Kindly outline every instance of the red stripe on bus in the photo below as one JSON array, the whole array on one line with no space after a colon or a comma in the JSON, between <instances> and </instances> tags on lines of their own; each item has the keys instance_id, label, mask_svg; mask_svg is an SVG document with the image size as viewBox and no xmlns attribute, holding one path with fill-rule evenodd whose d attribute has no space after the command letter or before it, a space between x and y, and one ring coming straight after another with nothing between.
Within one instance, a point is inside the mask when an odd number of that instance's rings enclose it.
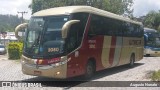
<instances>
[{"instance_id":1,"label":"red stripe on bus","mask_svg":"<svg viewBox=\"0 0 160 90\"><path fill-rule=\"evenodd\" d=\"M116 37L114 36L112 36L111 45L109 57L109 62L111 66L112 66L114 58L115 51L116 43Z\"/></svg>"},{"instance_id":2,"label":"red stripe on bus","mask_svg":"<svg viewBox=\"0 0 160 90\"><path fill-rule=\"evenodd\" d=\"M123 45L123 36L122 38L121 42L122 40L121 46L121 50L119 60L118 65L120 65L121 58Z\"/></svg>"}]
</instances>

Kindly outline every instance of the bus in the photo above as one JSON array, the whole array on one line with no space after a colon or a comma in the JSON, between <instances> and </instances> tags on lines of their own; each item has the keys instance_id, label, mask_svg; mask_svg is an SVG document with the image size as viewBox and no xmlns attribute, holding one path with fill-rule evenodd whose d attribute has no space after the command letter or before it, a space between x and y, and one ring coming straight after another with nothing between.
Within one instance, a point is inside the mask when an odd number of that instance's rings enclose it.
<instances>
[{"instance_id":1,"label":"bus","mask_svg":"<svg viewBox=\"0 0 160 90\"><path fill-rule=\"evenodd\" d=\"M122 65L128 64L133 67L135 61L139 61L143 58L144 40L144 34L143 25L139 22L133 21L128 18L125 18L121 16L102 10L89 6L67 6L65 7L60 7L48 9L36 12L32 16L28 24L26 23L17 26L15 30L15 34L17 38L20 38L17 33L21 30L26 28L25 40L24 45L22 60L22 71L24 74L36 76L41 76L62 79L83 75L87 78L91 78L94 72Z\"/></svg>"},{"instance_id":2,"label":"bus","mask_svg":"<svg viewBox=\"0 0 160 90\"><path fill-rule=\"evenodd\" d=\"M144 55L148 56L153 55L155 56L160 55L160 37L158 32L157 31L157 30L149 28L144 28Z\"/></svg>"}]
</instances>

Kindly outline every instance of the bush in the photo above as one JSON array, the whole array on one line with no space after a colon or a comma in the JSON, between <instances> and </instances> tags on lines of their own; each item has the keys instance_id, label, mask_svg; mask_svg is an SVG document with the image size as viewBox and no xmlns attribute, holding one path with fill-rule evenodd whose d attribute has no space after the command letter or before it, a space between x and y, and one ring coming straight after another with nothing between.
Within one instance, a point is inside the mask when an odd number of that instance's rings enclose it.
<instances>
[{"instance_id":1,"label":"bush","mask_svg":"<svg viewBox=\"0 0 160 90\"><path fill-rule=\"evenodd\" d=\"M12 42L10 43L9 43L8 47L8 51L9 59L14 60L20 59L22 55L23 45L23 43L19 42Z\"/></svg>"},{"instance_id":2,"label":"bush","mask_svg":"<svg viewBox=\"0 0 160 90\"><path fill-rule=\"evenodd\" d=\"M160 81L160 70L158 71L153 72L152 76L151 77L153 81Z\"/></svg>"}]
</instances>

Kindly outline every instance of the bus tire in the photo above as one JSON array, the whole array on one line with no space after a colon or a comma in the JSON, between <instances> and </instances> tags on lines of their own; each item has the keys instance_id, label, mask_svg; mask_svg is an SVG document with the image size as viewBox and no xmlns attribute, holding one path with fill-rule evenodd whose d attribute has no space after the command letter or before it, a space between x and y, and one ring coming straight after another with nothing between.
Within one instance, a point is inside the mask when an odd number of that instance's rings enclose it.
<instances>
[{"instance_id":1,"label":"bus tire","mask_svg":"<svg viewBox=\"0 0 160 90\"><path fill-rule=\"evenodd\" d=\"M146 54L146 57L150 57L150 54Z\"/></svg>"},{"instance_id":2,"label":"bus tire","mask_svg":"<svg viewBox=\"0 0 160 90\"><path fill-rule=\"evenodd\" d=\"M130 66L132 68L134 66L135 60L135 55L133 53L130 58L129 68Z\"/></svg>"},{"instance_id":3,"label":"bus tire","mask_svg":"<svg viewBox=\"0 0 160 90\"><path fill-rule=\"evenodd\" d=\"M91 79L91 78L93 75L95 71L95 66L93 62L91 61L89 61L86 66L85 73L85 79Z\"/></svg>"}]
</instances>

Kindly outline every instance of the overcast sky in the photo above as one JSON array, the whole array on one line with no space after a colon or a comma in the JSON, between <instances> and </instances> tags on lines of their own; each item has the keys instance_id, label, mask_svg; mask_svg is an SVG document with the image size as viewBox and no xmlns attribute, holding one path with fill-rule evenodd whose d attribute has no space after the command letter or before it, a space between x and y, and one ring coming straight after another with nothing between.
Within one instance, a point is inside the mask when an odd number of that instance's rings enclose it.
<instances>
[{"instance_id":1,"label":"overcast sky","mask_svg":"<svg viewBox=\"0 0 160 90\"><path fill-rule=\"evenodd\" d=\"M10 14L17 15L17 11L27 11L28 13L24 15L24 19L25 18L29 19L31 15L31 11L28 7L32 0L0 0L0 14ZM160 0L134 0L134 6L133 4L134 12L134 16L140 16L145 15L151 10L156 10L156 11L160 10ZM19 16L21 16L20 13Z\"/></svg>"},{"instance_id":2,"label":"overcast sky","mask_svg":"<svg viewBox=\"0 0 160 90\"><path fill-rule=\"evenodd\" d=\"M135 0L134 3L133 8L134 6L134 15L137 16L141 16L146 15L149 11L153 10L157 11L160 10L160 0Z\"/></svg>"},{"instance_id":3,"label":"overcast sky","mask_svg":"<svg viewBox=\"0 0 160 90\"><path fill-rule=\"evenodd\" d=\"M10 14L17 15L17 13L19 10L20 12L23 11L29 12L23 16L25 17L23 18L28 18L26 19L30 18L31 14L31 11L28 7L30 3L31 5L31 1L33 0L0 0L0 14ZM18 14L20 17L21 15L22 14Z\"/></svg>"}]
</instances>

